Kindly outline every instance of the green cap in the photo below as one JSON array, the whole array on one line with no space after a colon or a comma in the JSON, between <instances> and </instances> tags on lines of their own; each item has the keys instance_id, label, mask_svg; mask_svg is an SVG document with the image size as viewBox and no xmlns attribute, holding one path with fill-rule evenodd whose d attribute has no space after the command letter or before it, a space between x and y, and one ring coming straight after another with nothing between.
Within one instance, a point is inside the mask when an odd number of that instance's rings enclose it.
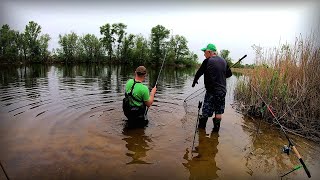
<instances>
[{"instance_id":1,"label":"green cap","mask_svg":"<svg viewBox=\"0 0 320 180\"><path fill-rule=\"evenodd\" d=\"M216 46L213 44L208 44L206 47L201 49L203 51L209 50L212 51L216 51Z\"/></svg>"}]
</instances>

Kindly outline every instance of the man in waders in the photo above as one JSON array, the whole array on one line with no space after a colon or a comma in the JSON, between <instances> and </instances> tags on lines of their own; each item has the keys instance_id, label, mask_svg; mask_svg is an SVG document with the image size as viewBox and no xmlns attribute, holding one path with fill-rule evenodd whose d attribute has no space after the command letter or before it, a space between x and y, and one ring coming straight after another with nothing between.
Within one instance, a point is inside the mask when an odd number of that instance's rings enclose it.
<instances>
[{"instance_id":1,"label":"man in waders","mask_svg":"<svg viewBox=\"0 0 320 180\"><path fill-rule=\"evenodd\" d=\"M148 124L148 120L146 116L147 111L146 108L151 106L154 100L154 96L157 90L156 86L151 90L150 94L147 86L141 83L145 80L146 74L147 72L145 67L143 66L139 66L136 70L134 79L131 79L127 81L125 89L125 97L123 100L123 110L125 115L128 119L128 126L133 127L139 127L144 126Z\"/></svg>"},{"instance_id":2,"label":"man in waders","mask_svg":"<svg viewBox=\"0 0 320 180\"><path fill-rule=\"evenodd\" d=\"M231 77L232 73L225 60L217 55L217 51L216 46L212 44L208 44L206 47L201 49L204 53L205 59L196 73L192 86L193 88L200 77L204 74L204 81L206 92L202 109L202 114L199 119L199 123L198 128L205 129L208 117L212 117L214 111L216 116L213 119L213 131L218 132L220 128L220 124L222 116L224 112L225 105L226 87L226 78Z\"/></svg>"}]
</instances>

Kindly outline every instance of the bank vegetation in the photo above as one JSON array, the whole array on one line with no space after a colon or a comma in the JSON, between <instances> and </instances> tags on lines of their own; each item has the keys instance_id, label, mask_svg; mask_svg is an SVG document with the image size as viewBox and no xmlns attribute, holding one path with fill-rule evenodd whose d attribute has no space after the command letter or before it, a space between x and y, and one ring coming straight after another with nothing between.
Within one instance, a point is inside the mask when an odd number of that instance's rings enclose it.
<instances>
[{"instance_id":1,"label":"bank vegetation","mask_svg":"<svg viewBox=\"0 0 320 180\"><path fill-rule=\"evenodd\" d=\"M281 124L290 132L318 142L320 142L320 54L319 37L315 34L304 38L299 36L293 45L286 44L273 49L264 49L258 46L253 46L256 52L255 62L256 66L251 70L246 72L245 78L240 81L235 90L235 97L239 103L238 107L249 115L259 117L271 123L276 123L270 112L269 113L258 94L260 94L265 102L270 105L271 108L275 113Z\"/></svg>"}]
</instances>

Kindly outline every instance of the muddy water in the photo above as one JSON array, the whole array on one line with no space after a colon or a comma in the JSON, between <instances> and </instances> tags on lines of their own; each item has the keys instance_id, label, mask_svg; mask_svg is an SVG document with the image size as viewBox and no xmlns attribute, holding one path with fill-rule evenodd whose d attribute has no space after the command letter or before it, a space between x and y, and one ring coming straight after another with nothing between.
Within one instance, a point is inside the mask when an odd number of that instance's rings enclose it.
<instances>
[{"instance_id":1,"label":"muddy water","mask_svg":"<svg viewBox=\"0 0 320 180\"><path fill-rule=\"evenodd\" d=\"M124 85L127 79L133 77L133 68L114 66L39 66L1 69L0 83L0 159L10 179L218 179L280 179L280 175L284 174L300 163L293 153L289 155L281 153L282 146L287 143L283 136L275 127L243 116L233 108L233 89L239 77L233 76L228 80L228 93L226 99L226 108L221 127L220 133L211 133L212 121L208 121L206 131L201 131L195 136L194 151L192 149L197 113L197 102L202 99L203 93L189 101L185 112L184 105L185 98L193 92L203 87L203 80L194 88L190 88L196 69L180 70L166 68L159 80L155 102L148 112L150 123L145 129L128 130L124 128L125 117L122 112L121 106L123 95ZM304 159L312 175L312 179L319 179L320 159L319 145L290 135L297 144L297 148ZM306 173L301 169L286 176L285 179L307 179ZM150 70L145 84L151 87L157 78L158 70ZM0 170L0 179L5 179L4 173Z\"/></svg>"}]
</instances>

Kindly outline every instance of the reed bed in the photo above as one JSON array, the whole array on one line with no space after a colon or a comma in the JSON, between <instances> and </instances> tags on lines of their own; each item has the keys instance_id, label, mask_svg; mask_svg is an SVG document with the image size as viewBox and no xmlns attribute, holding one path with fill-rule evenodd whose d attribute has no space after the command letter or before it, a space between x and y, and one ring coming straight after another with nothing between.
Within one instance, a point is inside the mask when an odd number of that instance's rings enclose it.
<instances>
[{"instance_id":1,"label":"reed bed","mask_svg":"<svg viewBox=\"0 0 320 180\"><path fill-rule=\"evenodd\" d=\"M238 103L238 108L243 111L252 116L260 117L271 123L275 123L274 119L263 104L261 98L257 95L260 94L265 102L270 105L281 123L287 131L314 141L320 143L320 47L317 35L311 35L306 38L298 37L293 45L286 44L276 48L265 50L259 47L255 47L256 53L255 63L256 67L246 73L246 77L237 84L235 92L235 98Z\"/></svg>"}]
</instances>

